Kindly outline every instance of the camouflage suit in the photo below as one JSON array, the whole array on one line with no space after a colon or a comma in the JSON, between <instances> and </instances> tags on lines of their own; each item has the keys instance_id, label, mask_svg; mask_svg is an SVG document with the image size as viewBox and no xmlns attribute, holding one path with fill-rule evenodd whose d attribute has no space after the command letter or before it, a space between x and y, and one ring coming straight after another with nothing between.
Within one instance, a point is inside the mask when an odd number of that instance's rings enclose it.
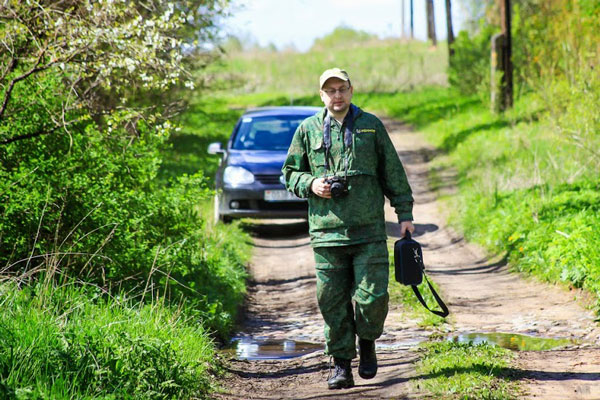
<instances>
[{"instance_id":1,"label":"camouflage suit","mask_svg":"<svg viewBox=\"0 0 600 400\"><path fill-rule=\"evenodd\" d=\"M389 296L387 291L389 268L384 213L384 195L390 199L400 221L412 221L412 194L405 172L386 130L378 118L351 105L351 115L353 119L352 142L348 149L343 139L346 120L343 126L331 118L331 147L329 151L329 168L326 175L323 124L326 109L302 122L295 133L282 169L286 182L286 188L301 198L308 198L309 210L309 232L316 259L317 295L320 309L325 322L325 336L327 344L327 354L349 360L356 356L355 335L368 340L375 340L382 334L383 326L387 313ZM344 176L345 164L343 159L347 157L349 192L346 197L329 199L317 196L311 192L311 184L315 178L334 175ZM357 307L353 313L352 299Z\"/></svg>"}]
</instances>

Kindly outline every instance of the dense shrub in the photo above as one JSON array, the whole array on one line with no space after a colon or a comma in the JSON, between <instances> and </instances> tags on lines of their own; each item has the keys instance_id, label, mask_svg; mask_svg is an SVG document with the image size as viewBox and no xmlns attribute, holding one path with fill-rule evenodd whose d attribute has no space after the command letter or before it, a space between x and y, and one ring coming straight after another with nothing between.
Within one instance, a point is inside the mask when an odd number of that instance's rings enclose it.
<instances>
[{"instance_id":1,"label":"dense shrub","mask_svg":"<svg viewBox=\"0 0 600 400\"><path fill-rule=\"evenodd\" d=\"M450 85L456 88L464 94L489 93L490 59L491 37L495 32L495 28L490 25L484 25L479 33L475 35L471 35L466 31L459 32L452 46L454 50L454 54L449 63L448 76L448 81Z\"/></svg>"},{"instance_id":2,"label":"dense shrub","mask_svg":"<svg viewBox=\"0 0 600 400\"><path fill-rule=\"evenodd\" d=\"M1 145L0 150L0 260L2 274L30 281L37 278L36 272L43 272L46 279L58 274L71 276L112 290L147 291L150 299L160 293L171 300L191 305L204 319L208 327L225 336L231 327L236 310L244 291L244 273L242 246L223 239L217 228L213 229L198 212L198 204L208 201L212 194L202 175L183 176L166 186L156 179L169 131L169 126L138 121L134 130L129 131L117 122L122 116L120 112L112 112L104 121L105 131L90 121L83 121L66 129ZM48 73L37 77L35 96L45 98L38 111L35 106L27 108L34 89L21 84L14 93L17 107L22 103L24 112L17 113L10 123L2 124L9 137L22 133L40 131L48 120L42 110L61 100L53 96L55 86L61 84L56 75Z\"/></svg>"}]
</instances>

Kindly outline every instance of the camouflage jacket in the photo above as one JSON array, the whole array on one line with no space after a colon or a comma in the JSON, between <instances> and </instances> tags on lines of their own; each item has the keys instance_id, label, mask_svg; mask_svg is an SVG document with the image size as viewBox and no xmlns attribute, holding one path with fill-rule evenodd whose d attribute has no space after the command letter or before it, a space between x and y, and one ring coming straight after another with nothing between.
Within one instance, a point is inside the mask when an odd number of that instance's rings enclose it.
<instances>
[{"instance_id":1,"label":"camouflage jacket","mask_svg":"<svg viewBox=\"0 0 600 400\"><path fill-rule=\"evenodd\" d=\"M352 105L354 122L352 132L352 145L350 149L344 149L343 133L345 128L332 118L331 123L331 146L329 157L329 170L325 170L325 149L323 137L323 121L326 109L303 121L294 134L282 171L284 175L287 189L302 198L308 198L309 210L309 231L313 247L357 244L386 239L384 212L384 195L388 198L398 217L399 221L412 220L413 197L404 169L385 128L378 118ZM348 159L348 181L349 193L345 197L334 199L326 199L313 194L310 188L314 178L336 175L344 177L344 153Z\"/></svg>"}]
</instances>

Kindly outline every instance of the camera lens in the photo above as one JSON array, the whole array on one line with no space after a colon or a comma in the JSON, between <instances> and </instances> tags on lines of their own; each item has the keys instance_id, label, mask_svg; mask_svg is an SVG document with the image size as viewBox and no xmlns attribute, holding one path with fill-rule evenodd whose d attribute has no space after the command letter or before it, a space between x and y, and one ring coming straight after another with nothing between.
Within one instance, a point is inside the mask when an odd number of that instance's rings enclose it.
<instances>
[{"instance_id":1,"label":"camera lens","mask_svg":"<svg viewBox=\"0 0 600 400\"><path fill-rule=\"evenodd\" d=\"M344 190L343 186L342 184L338 182L333 182L335 183L332 183L330 188L331 194L334 197L338 197L342 195Z\"/></svg>"}]
</instances>

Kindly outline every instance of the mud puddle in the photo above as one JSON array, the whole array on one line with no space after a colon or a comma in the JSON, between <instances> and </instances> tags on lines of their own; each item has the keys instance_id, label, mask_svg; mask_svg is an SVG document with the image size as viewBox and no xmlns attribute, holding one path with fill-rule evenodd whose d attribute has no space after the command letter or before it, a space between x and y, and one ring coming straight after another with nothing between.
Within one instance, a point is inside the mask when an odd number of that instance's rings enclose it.
<instances>
[{"instance_id":1,"label":"mud puddle","mask_svg":"<svg viewBox=\"0 0 600 400\"><path fill-rule=\"evenodd\" d=\"M575 340L560 338L549 338L539 337L521 334L509 333L501 333L495 332L493 333L466 333L452 336L447 339L456 343L471 343L475 344L486 343L496 345L500 347L516 351L539 351L550 350L578 344Z\"/></svg>"},{"instance_id":2,"label":"mud puddle","mask_svg":"<svg viewBox=\"0 0 600 400\"><path fill-rule=\"evenodd\" d=\"M324 346L321 344L292 340L282 339L257 339L250 337L239 337L232 340L231 345L221 351L239 360L281 360L299 357L315 352L324 350Z\"/></svg>"}]
</instances>

